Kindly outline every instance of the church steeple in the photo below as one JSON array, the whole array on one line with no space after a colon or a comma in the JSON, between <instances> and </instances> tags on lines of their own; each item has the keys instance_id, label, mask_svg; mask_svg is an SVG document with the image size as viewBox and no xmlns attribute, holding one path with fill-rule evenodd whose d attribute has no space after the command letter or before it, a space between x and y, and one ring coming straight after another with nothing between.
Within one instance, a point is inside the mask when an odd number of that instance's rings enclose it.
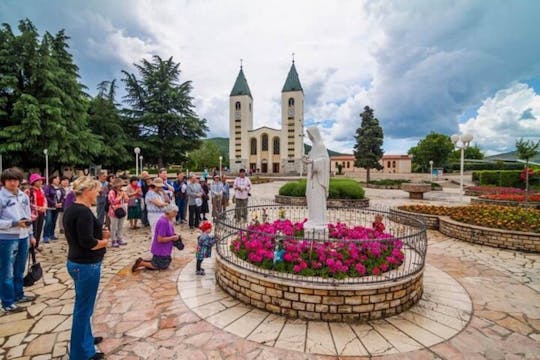
<instances>
[{"instance_id":1,"label":"church steeple","mask_svg":"<svg viewBox=\"0 0 540 360\"><path fill-rule=\"evenodd\" d=\"M252 98L252 96L246 79L244 75L242 66L241 64L240 70L232 90L230 94L230 96L246 95Z\"/></svg>"},{"instance_id":2,"label":"church steeple","mask_svg":"<svg viewBox=\"0 0 540 360\"><path fill-rule=\"evenodd\" d=\"M284 85L282 91L282 92L297 91L303 91L295 66L294 60L293 59L291 67Z\"/></svg>"}]
</instances>

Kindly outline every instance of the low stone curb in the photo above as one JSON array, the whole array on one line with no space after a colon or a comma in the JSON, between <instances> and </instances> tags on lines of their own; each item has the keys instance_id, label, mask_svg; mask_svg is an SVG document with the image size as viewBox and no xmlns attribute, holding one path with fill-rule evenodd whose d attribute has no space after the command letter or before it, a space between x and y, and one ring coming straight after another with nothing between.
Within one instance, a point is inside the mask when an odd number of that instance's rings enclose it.
<instances>
[{"instance_id":1,"label":"low stone curb","mask_svg":"<svg viewBox=\"0 0 540 360\"><path fill-rule=\"evenodd\" d=\"M327 199L327 208L365 208L369 207L369 199ZM284 205L303 206L307 206L307 201L305 197L296 197L279 195L275 195L275 202Z\"/></svg>"}]
</instances>

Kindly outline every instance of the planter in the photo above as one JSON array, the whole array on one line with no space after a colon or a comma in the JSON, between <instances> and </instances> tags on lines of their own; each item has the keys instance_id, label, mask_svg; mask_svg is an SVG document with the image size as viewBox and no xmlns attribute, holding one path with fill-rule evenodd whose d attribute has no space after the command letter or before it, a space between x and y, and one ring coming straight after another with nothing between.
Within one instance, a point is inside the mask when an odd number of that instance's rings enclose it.
<instances>
[{"instance_id":1,"label":"planter","mask_svg":"<svg viewBox=\"0 0 540 360\"><path fill-rule=\"evenodd\" d=\"M397 215L391 220L402 223L406 222L408 218L399 215L406 215L410 217L413 217L425 223L428 229L439 230L439 217L435 215L423 214L412 212L401 210L397 208L390 208L390 215Z\"/></svg>"},{"instance_id":2,"label":"planter","mask_svg":"<svg viewBox=\"0 0 540 360\"><path fill-rule=\"evenodd\" d=\"M365 208L369 207L369 199L327 199L327 208ZM307 201L305 197L295 197L289 196L275 195L275 202L284 205L303 206L307 206Z\"/></svg>"},{"instance_id":3,"label":"planter","mask_svg":"<svg viewBox=\"0 0 540 360\"><path fill-rule=\"evenodd\" d=\"M431 191L431 185L429 184L415 183L405 183L401 185L401 189L404 191L409 192L409 198L414 199L423 199L423 193Z\"/></svg>"},{"instance_id":4,"label":"planter","mask_svg":"<svg viewBox=\"0 0 540 360\"><path fill-rule=\"evenodd\" d=\"M503 200L499 200L480 198L472 198L471 201L472 204L493 205L506 206L523 207L540 209L540 202L527 202L517 201Z\"/></svg>"},{"instance_id":5,"label":"planter","mask_svg":"<svg viewBox=\"0 0 540 360\"><path fill-rule=\"evenodd\" d=\"M540 234L537 233L512 231L490 228L467 224L455 221L448 217L439 217L439 231L448 236L461 240L477 244L485 245L499 248L531 252L540 253Z\"/></svg>"}]
</instances>

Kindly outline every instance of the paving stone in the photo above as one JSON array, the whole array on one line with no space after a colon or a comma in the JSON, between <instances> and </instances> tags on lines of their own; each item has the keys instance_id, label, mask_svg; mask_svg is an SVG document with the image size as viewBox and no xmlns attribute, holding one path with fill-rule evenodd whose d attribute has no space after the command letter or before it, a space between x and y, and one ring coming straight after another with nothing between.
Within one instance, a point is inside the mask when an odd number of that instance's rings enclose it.
<instances>
[{"instance_id":1,"label":"paving stone","mask_svg":"<svg viewBox=\"0 0 540 360\"><path fill-rule=\"evenodd\" d=\"M43 334L49 332L55 328L67 318L67 316L61 315L46 315L41 318L31 330L32 333Z\"/></svg>"},{"instance_id":2,"label":"paving stone","mask_svg":"<svg viewBox=\"0 0 540 360\"><path fill-rule=\"evenodd\" d=\"M29 344L24 351L24 355L30 356L51 353L53 349L53 347L57 334L53 333L51 334L47 334L41 335L32 340Z\"/></svg>"}]
</instances>

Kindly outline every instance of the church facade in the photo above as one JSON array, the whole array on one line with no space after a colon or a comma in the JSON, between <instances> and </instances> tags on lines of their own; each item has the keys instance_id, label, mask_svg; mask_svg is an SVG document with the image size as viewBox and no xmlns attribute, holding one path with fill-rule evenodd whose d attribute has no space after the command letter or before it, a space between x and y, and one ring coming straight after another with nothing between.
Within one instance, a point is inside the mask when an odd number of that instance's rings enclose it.
<instances>
[{"instance_id":1,"label":"church facade","mask_svg":"<svg viewBox=\"0 0 540 360\"><path fill-rule=\"evenodd\" d=\"M267 174L297 174L301 171L304 148L303 136L304 132L304 93L293 61L281 92L281 128L273 128L265 126L255 129L253 127L253 98L243 71L241 67L230 95L230 121L229 152L230 168L233 173L237 173L242 168L254 173Z\"/></svg>"}]
</instances>

